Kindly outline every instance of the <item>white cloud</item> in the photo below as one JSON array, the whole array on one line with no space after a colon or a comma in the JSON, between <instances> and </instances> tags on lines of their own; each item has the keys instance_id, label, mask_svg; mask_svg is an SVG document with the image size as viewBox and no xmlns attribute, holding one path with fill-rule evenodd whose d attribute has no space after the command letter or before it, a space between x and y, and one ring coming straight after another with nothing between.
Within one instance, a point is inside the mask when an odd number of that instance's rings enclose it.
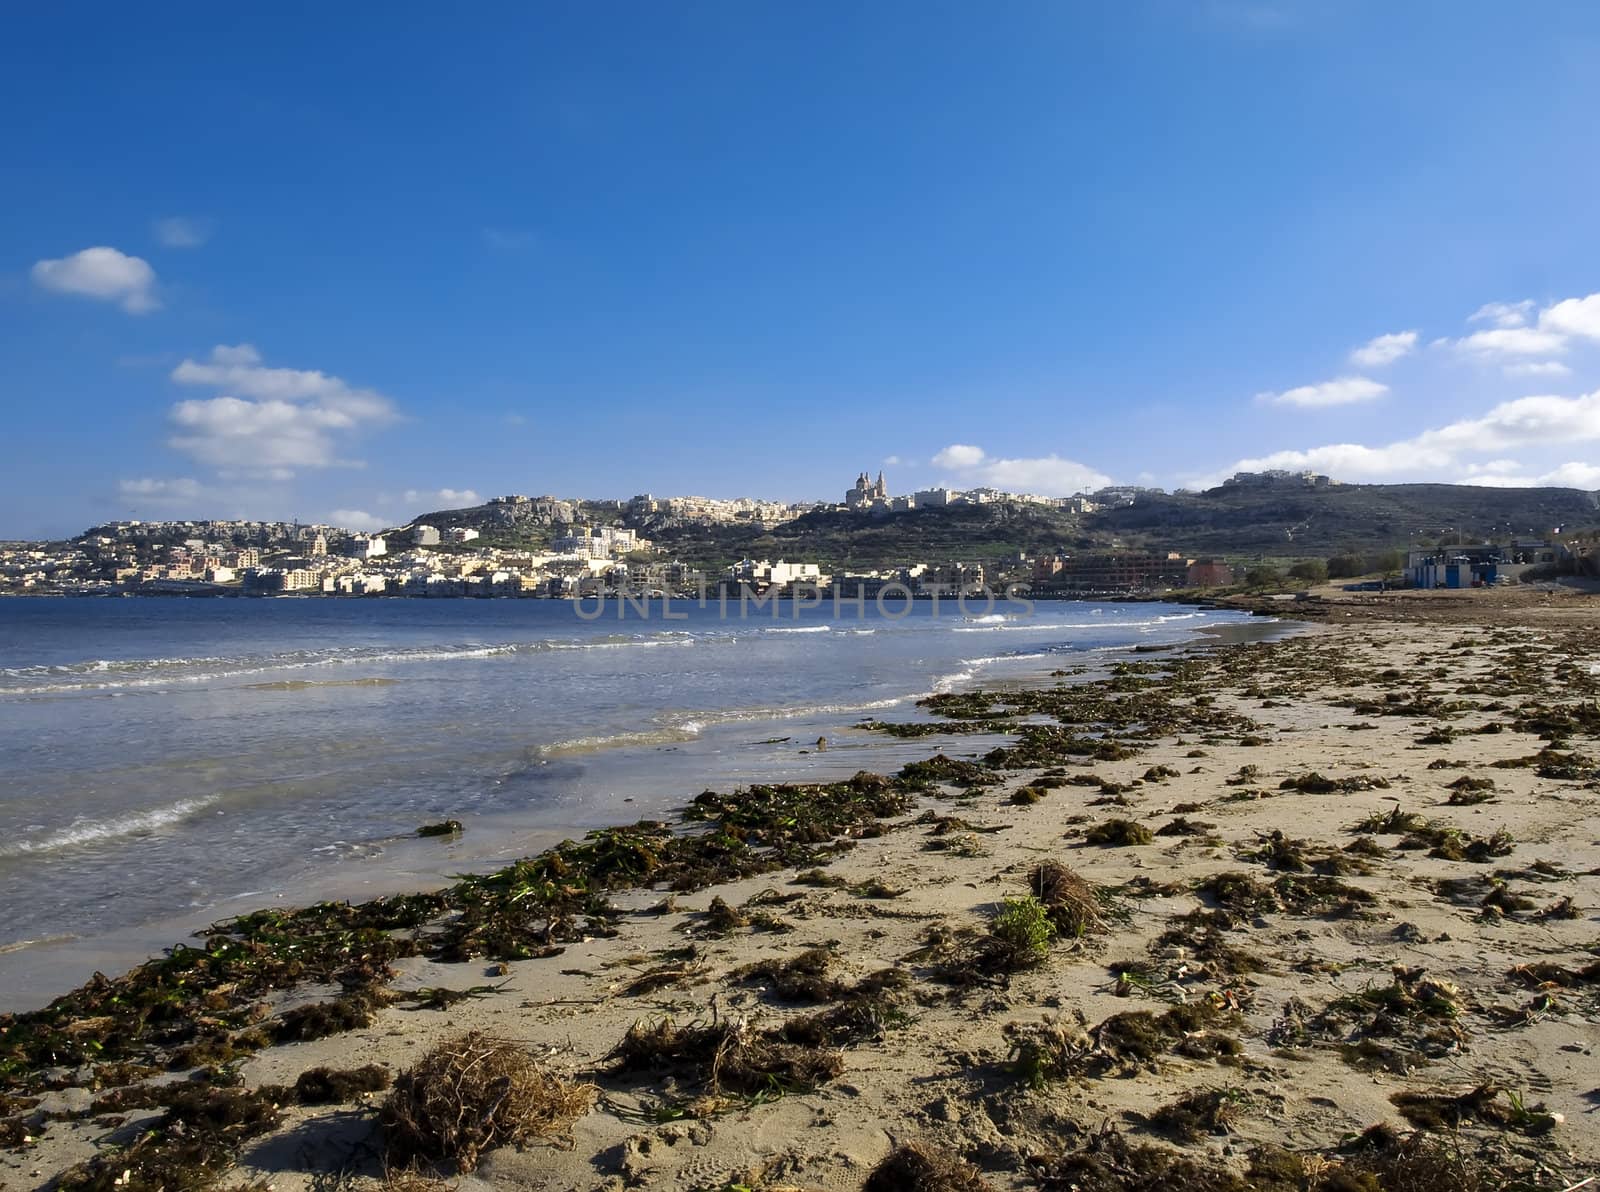
<instances>
[{"instance_id":1,"label":"white cloud","mask_svg":"<svg viewBox=\"0 0 1600 1192\"><path fill-rule=\"evenodd\" d=\"M1542 361L1507 364L1502 367L1503 373L1509 377L1565 377L1571 375L1572 369L1565 364L1555 361Z\"/></svg>"},{"instance_id":2,"label":"white cloud","mask_svg":"<svg viewBox=\"0 0 1600 1192\"><path fill-rule=\"evenodd\" d=\"M1530 299L1513 303L1497 302L1488 303L1481 307L1468 318L1468 322L1489 322L1500 328L1511 328L1525 326L1535 303Z\"/></svg>"},{"instance_id":3,"label":"white cloud","mask_svg":"<svg viewBox=\"0 0 1600 1192\"><path fill-rule=\"evenodd\" d=\"M943 449L933 457L932 462L935 466L951 470L961 470L977 467L984 461L985 454L982 448L976 446L960 444L953 444Z\"/></svg>"},{"instance_id":4,"label":"white cloud","mask_svg":"<svg viewBox=\"0 0 1600 1192\"><path fill-rule=\"evenodd\" d=\"M404 503L408 506L426 506L429 511L450 508L463 508L482 504L482 499L476 491L469 489L454 489L446 487L436 490L424 490L408 489L404 494Z\"/></svg>"},{"instance_id":5,"label":"white cloud","mask_svg":"<svg viewBox=\"0 0 1600 1192\"><path fill-rule=\"evenodd\" d=\"M396 524L393 520L361 510L349 509L335 509L328 514L328 524L346 529L367 532L371 532L387 528Z\"/></svg>"},{"instance_id":6,"label":"white cloud","mask_svg":"<svg viewBox=\"0 0 1600 1192\"><path fill-rule=\"evenodd\" d=\"M145 477L133 479L124 479L119 482L119 493L124 498L157 502L180 501L196 499L201 493L202 489L198 481L192 478L176 478L166 479Z\"/></svg>"},{"instance_id":7,"label":"white cloud","mask_svg":"<svg viewBox=\"0 0 1600 1192\"><path fill-rule=\"evenodd\" d=\"M1518 469L1473 471L1462 481L1467 484L1489 487L1565 487L1592 491L1600 489L1600 466L1572 461L1540 475L1522 475Z\"/></svg>"},{"instance_id":8,"label":"white cloud","mask_svg":"<svg viewBox=\"0 0 1600 1192\"><path fill-rule=\"evenodd\" d=\"M315 370L305 370L264 366L258 351L250 344L216 346L205 363L186 358L173 370L172 379L181 384L202 385L252 398L282 401L314 401L324 408L340 412L355 420L381 421L394 417L390 400L371 390L353 388L340 378Z\"/></svg>"},{"instance_id":9,"label":"white cloud","mask_svg":"<svg viewBox=\"0 0 1600 1192\"><path fill-rule=\"evenodd\" d=\"M1480 417L1457 421L1390 444L1375 447L1349 443L1275 452L1258 458L1239 460L1230 471L1258 471L1276 468L1320 471L1345 480L1372 480L1435 473L1453 474L1466 471L1461 456L1490 455L1500 458L1505 451L1528 447L1558 448L1581 442L1600 441L1600 394L1599 390L1580 397L1530 396L1499 404Z\"/></svg>"},{"instance_id":10,"label":"white cloud","mask_svg":"<svg viewBox=\"0 0 1600 1192\"><path fill-rule=\"evenodd\" d=\"M1378 335L1350 353L1350 360L1359 367L1372 368L1385 366L1414 352L1419 337L1417 330Z\"/></svg>"},{"instance_id":11,"label":"white cloud","mask_svg":"<svg viewBox=\"0 0 1600 1192\"><path fill-rule=\"evenodd\" d=\"M1481 358L1491 358L1511 356L1543 356L1562 353L1566 347L1566 337L1558 332L1534 327L1498 327L1493 329L1475 332L1453 343L1458 349Z\"/></svg>"},{"instance_id":12,"label":"white cloud","mask_svg":"<svg viewBox=\"0 0 1600 1192\"><path fill-rule=\"evenodd\" d=\"M882 459L882 464L887 467L892 467L901 465L904 461L897 455L892 454Z\"/></svg>"},{"instance_id":13,"label":"white cloud","mask_svg":"<svg viewBox=\"0 0 1600 1192\"><path fill-rule=\"evenodd\" d=\"M1591 339L1600 340L1600 292L1581 298L1569 298L1556 303L1541 312L1539 322L1541 328L1555 333Z\"/></svg>"},{"instance_id":14,"label":"white cloud","mask_svg":"<svg viewBox=\"0 0 1600 1192\"><path fill-rule=\"evenodd\" d=\"M214 398L179 401L168 414L178 431L170 440L171 446L220 471L288 478L298 469L355 464L339 455L338 439L393 421L396 415L392 401L374 390L354 388L340 378L318 371L267 367L253 345L216 346L205 363L186 358L172 372L173 381L230 391Z\"/></svg>"},{"instance_id":15,"label":"white cloud","mask_svg":"<svg viewBox=\"0 0 1600 1192\"><path fill-rule=\"evenodd\" d=\"M192 248L202 246L209 240L213 230L211 221L186 217L174 216L155 221L154 230L157 239L162 245L172 248Z\"/></svg>"},{"instance_id":16,"label":"white cloud","mask_svg":"<svg viewBox=\"0 0 1600 1192\"><path fill-rule=\"evenodd\" d=\"M1570 461L1543 475L1539 480L1540 484L1564 487L1572 487L1589 490L1600 490L1600 465L1575 461Z\"/></svg>"},{"instance_id":17,"label":"white cloud","mask_svg":"<svg viewBox=\"0 0 1600 1192\"><path fill-rule=\"evenodd\" d=\"M1110 485L1111 478L1086 465L1053 454L1044 457L1011 459L990 457L980 447L954 443L933 456L933 465L957 474L961 484L968 487L985 486L1010 491L1050 496L1063 496Z\"/></svg>"},{"instance_id":18,"label":"white cloud","mask_svg":"<svg viewBox=\"0 0 1600 1192\"><path fill-rule=\"evenodd\" d=\"M236 366L248 366L261 364L262 358L260 353L253 345L246 343L235 345L218 345L213 348L210 357L213 365Z\"/></svg>"},{"instance_id":19,"label":"white cloud","mask_svg":"<svg viewBox=\"0 0 1600 1192\"><path fill-rule=\"evenodd\" d=\"M1539 312L1537 325L1530 324L1531 300L1513 304L1494 303L1479 309L1469 321L1487 321L1496 324L1493 328L1475 332L1459 340L1443 342L1482 360L1558 355L1565 352L1572 338L1600 340L1600 292L1580 298L1567 298L1554 303ZM1555 375L1552 369L1546 369L1544 375Z\"/></svg>"},{"instance_id":20,"label":"white cloud","mask_svg":"<svg viewBox=\"0 0 1600 1192\"><path fill-rule=\"evenodd\" d=\"M114 248L99 246L85 249L66 258L41 260L32 265L31 276L35 284L50 291L116 302L129 314L143 314L160 308L160 303L154 292L157 279L154 269L141 258L127 255Z\"/></svg>"},{"instance_id":21,"label":"white cloud","mask_svg":"<svg viewBox=\"0 0 1600 1192\"><path fill-rule=\"evenodd\" d=\"M1262 393L1257 395L1257 401L1269 404L1307 408L1324 408L1375 400L1388 392L1388 386L1365 377L1347 376L1312 385L1305 385L1278 393Z\"/></svg>"}]
</instances>

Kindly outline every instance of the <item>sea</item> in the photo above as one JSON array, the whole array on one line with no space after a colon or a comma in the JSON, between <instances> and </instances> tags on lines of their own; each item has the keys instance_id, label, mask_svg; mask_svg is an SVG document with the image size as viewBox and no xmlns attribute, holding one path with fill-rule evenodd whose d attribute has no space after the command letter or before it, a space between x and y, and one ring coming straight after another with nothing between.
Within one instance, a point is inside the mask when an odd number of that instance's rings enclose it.
<instances>
[{"instance_id":1,"label":"sea","mask_svg":"<svg viewBox=\"0 0 1600 1192\"><path fill-rule=\"evenodd\" d=\"M0 1011L37 1005L100 971L121 971L210 922L262 906L430 888L601 826L669 814L701 791L771 780L825 780L896 767L935 748L858 729L864 719L917 717L920 697L982 685L1053 682L1052 671L1091 675L1135 651L1180 646L1249 619L1233 613L1151 603L931 603L755 607L681 600L604 606L540 600L41 598L0 599ZM450 818L463 822L459 837L418 839L418 826ZM986 747L981 737L946 743L963 754Z\"/></svg>"}]
</instances>

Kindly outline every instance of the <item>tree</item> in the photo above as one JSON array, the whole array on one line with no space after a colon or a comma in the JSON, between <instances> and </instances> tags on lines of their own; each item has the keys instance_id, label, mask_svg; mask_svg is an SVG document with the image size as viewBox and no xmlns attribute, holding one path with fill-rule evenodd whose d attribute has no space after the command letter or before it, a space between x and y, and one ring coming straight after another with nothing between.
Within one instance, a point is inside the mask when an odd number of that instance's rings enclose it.
<instances>
[{"instance_id":1,"label":"tree","mask_svg":"<svg viewBox=\"0 0 1600 1192\"><path fill-rule=\"evenodd\" d=\"M1276 568L1264 565L1260 565L1246 570L1245 581L1247 587L1254 589L1281 588L1284 584L1284 577Z\"/></svg>"},{"instance_id":2,"label":"tree","mask_svg":"<svg viewBox=\"0 0 1600 1192\"><path fill-rule=\"evenodd\" d=\"M1320 560L1308 560L1293 565L1289 571L1289 576L1295 579L1314 584L1325 582L1329 577L1329 566Z\"/></svg>"},{"instance_id":3,"label":"tree","mask_svg":"<svg viewBox=\"0 0 1600 1192\"><path fill-rule=\"evenodd\" d=\"M1365 573L1365 561L1359 556L1352 554L1344 554L1331 557L1327 560L1325 567L1326 573L1329 578L1351 578Z\"/></svg>"},{"instance_id":4,"label":"tree","mask_svg":"<svg viewBox=\"0 0 1600 1192\"><path fill-rule=\"evenodd\" d=\"M1371 569L1378 572L1390 573L1399 572L1405 568L1405 557L1399 550L1391 550L1374 555L1371 560Z\"/></svg>"}]
</instances>

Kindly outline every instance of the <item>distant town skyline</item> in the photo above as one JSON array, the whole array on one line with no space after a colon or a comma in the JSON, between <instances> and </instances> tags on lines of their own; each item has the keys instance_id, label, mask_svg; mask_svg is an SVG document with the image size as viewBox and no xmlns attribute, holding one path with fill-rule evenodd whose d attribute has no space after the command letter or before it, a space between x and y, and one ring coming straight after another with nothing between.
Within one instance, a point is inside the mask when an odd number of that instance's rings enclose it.
<instances>
[{"instance_id":1,"label":"distant town skyline","mask_svg":"<svg viewBox=\"0 0 1600 1192\"><path fill-rule=\"evenodd\" d=\"M1573 0L1517 10L1476 0L1448 9L1310 0L1147 2L1098 8L1027 2L987 11L957 6L527 6L465 14L400 3L376 30L366 12L229 11L182 2L153 14L109 7L19 12L0 51L0 97L19 114L0 159L0 336L7 429L0 479L0 538L60 537L115 518L256 517L377 528L507 491L622 498L641 492L835 503L853 475L885 471L891 491L986 487L1058 497L1114 484L1206 488L1236 471L1311 470L1344 482L1600 486L1600 232L1590 210L1600 177L1587 115L1600 108L1600 8Z\"/></svg>"}]
</instances>

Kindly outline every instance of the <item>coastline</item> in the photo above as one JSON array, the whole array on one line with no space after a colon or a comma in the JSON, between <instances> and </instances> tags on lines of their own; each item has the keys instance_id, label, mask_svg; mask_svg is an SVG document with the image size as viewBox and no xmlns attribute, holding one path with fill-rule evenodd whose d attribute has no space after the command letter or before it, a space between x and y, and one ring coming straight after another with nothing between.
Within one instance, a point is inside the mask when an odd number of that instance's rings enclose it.
<instances>
[{"instance_id":1,"label":"coastline","mask_svg":"<svg viewBox=\"0 0 1600 1192\"><path fill-rule=\"evenodd\" d=\"M650 650L635 664L633 647L686 643L690 634L661 632L662 622L605 624L590 638L562 639L571 617L507 618L487 629L480 617L429 630L424 643L355 638L362 648L335 652L319 641L284 656L254 643L237 657L210 642L174 650L205 665L192 697L182 669L123 667L112 643L98 642L94 651L113 661L63 667L37 703L19 695L27 715L41 717L57 683L89 690L90 737L103 742L128 729L107 719L137 709L149 740L166 740L158 702L94 700L95 689L174 692L204 724L218 713L208 691L242 711L283 717L314 708L333 729L315 744L297 735L281 763L264 745L222 770L180 771L165 785L164 756L207 755L208 742L195 734L140 758L107 758L108 769L81 782L42 774L42 790L105 789L130 776L148 788L144 798L71 815L0 845L0 872L17 877L25 927L0 941L45 940L0 954L0 1012L28 1009L99 971L119 972L243 905L284 905L322 898L361 898L447 884L451 875L497 867L568 837L642 816L674 815L696 791L756 781L840 780L862 769L890 772L919 757L920 746L857 727L868 716L917 714L916 699L994 676L1045 675L1054 664L1096 667L1117 656L1093 640L1188 641L1200 616L1189 610L1052 610L1031 633L992 632L954 616L943 622L958 627L932 646L897 647L908 665L857 665L812 644L870 631L851 655L864 658L890 636L870 623L820 621L833 635L794 634L790 619L690 623L697 650ZM373 770L387 750L335 753L378 732L406 735L397 705L427 700L479 669L478 655L492 656L490 679L507 691L519 669L533 682L553 659L592 660L617 680L567 713L523 728L532 703L502 704L483 733L435 750L442 763L429 771L402 765ZM818 659L809 688L744 681L738 693L641 698L641 716L590 719L580 710L611 692L627 702L633 674L710 671L753 667L736 659L766 639ZM349 803L413 805L416 811L322 820L315 811L277 820L255 812L280 805L279 774L298 786L300 757L306 767L337 765L338 781L357 784ZM188 874L171 861L197 833L226 847L259 833L285 864L277 870L255 865L240 881L214 869ZM32 910L51 885L79 890L124 890L121 903L80 916ZM446 840L415 840L416 825L450 818L463 820L465 834ZM45 863L53 839L74 840L87 831L105 836L63 854L67 869ZM447 727L501 694L464 695L442 720ZM268 729L234 720L210 731L249 730L256 741L272 741ZM144 876L147 856L162 857L167 877L161 883ZM473 756L463 768L449 759L463 750ZM113 832L129 836L125 862ZM644 676L656 693L676 686ZM740 638L739 655L725 649L727 636ZM1062 652L1030 655L1031 642ZM871 688L854 687L855 675L867 675ZM1125 619L1156 627L1119 629Z\"/></svg>"},{"instance_id":2,"label":"coastline","mask_svg":"<svg viewBox=\"0 0 1600 1192\"><path fill-rule=\"evenodd\" d=\"M1493 1081L1566 1117L1544 1134L1471 1120L1455 1135L1505 1165L1544 1164L1529 1187L1564 1188L1600 1161L1582 1126L1586 1092L1600 1084L1594 989L1583 980L1556 986L1511 976L1519 964L1590 964L1600 853L1600 802L1585 766L1509 765L1551 747L1592 756L1596 726L1580 714L1600 682L1582 663L1600 658L1593 612L1569 608L1551 628L1522 628L1539 614L1463 604L1433 624L1350 616L1265 645L1235 643L1137 656L1106 680L944 700L946 733L916 733L924 754L966 763L985 716L1038 746L1001 767L950 768L975 788L944 781L895 787L907 805L846 824L837 856L819 841L826 884L796 882L797 864L696 887L660 914L665 888L617 887L605 896L618 916L560 943L560 957L512 961L492 992L437 1011L380 1003L368 1025L309 1042L270 1046L231 1063L248 1088L290 1082L313 1065L407 1067L428 1044L467 1029L493 1030L537 1048L559 1067L601 1081L602 1105L576 1122L569 1149L496 1150L459 1187L857 1187L895 1143L926 1137L978 1163L993 1187L1034 1187L1040 1162L1079 1149L1108 1120L1133 1139L1239 1170L1254 1143L1332 1157L1341 1137L1385 1120L1404 1127L1391 1094ZM676 1070L622 1078L604 1060L633 1021L669 1015L684 1023L720 1013L772 1026L818 1008L737 973L760 960L792 958L812 945L828 950L830 973L846 984L889 966L908 973L894 1016L839 1047L843 1073L817 1087L650 1125L640 1117L692 1078ZM1105 890L1106 930L1054 943L1042 965L953 985L934 972L984 930L999 902L1026 892L1029 866L1057 859ZM1147 1056L1129 1058L1090 1031L1084 1069L1034 1089L1016 1075L1017 1044L1048 1017L1080 1032L1125 1011L1163 1013L1176 1004L1221 1006L1220 1018ZM241 1146L234 1182L261 1175L283 1190L355 1162L374 1127L369 1113L285 1105L281 1123ZM0 1182L26 1188L90 1156L99 1137L125 1137L160 1114L141 1110L108 1127L82 1085L66 1084L26 1111L83 1115L48 1123L19 1154L0 1154ZM1241 1091L1228 1130L1176 1144L1140 1116L1191 1090L1221 1087ZM1398 804L1473 844L1510 832L1482 861L1430 855L1392 834L1353 834L1349 828ZM1451 1007L1447 1025L1390 1011L1392 1032L1374 1034L1347 1003L1374 989L1414 995L1421 976L1393 976L1390 967L1423 968ZM385 992L463 988L489 981L489 958L454 964L423 955L396 957ZM1182 820L1191 827L1120 848L1085 844L1084 829L1120 817L1158 832ZM1108 743L1101 755L1063 753L1039 726L1044 719ZM1452 780L1490 777L1485 800L1453 804ZM1113 714L1120 700L1145 700L1159 733ZM1252 879L1242 904L1213 879L1237 872ZM737 909L747 925L718 930L711 901ZM643 974L676 966L647 991L632 991ZM1473 614L1490 625L1467 634L1456 617ZM1226 1036L1239 1052L1189 1045ZM1576 918L1542 914L1565 897ZM1315 898L1315 876L1341 875ZM1544 740L1559 707L1570 720Z\"/></svg>"}]
</instances>

